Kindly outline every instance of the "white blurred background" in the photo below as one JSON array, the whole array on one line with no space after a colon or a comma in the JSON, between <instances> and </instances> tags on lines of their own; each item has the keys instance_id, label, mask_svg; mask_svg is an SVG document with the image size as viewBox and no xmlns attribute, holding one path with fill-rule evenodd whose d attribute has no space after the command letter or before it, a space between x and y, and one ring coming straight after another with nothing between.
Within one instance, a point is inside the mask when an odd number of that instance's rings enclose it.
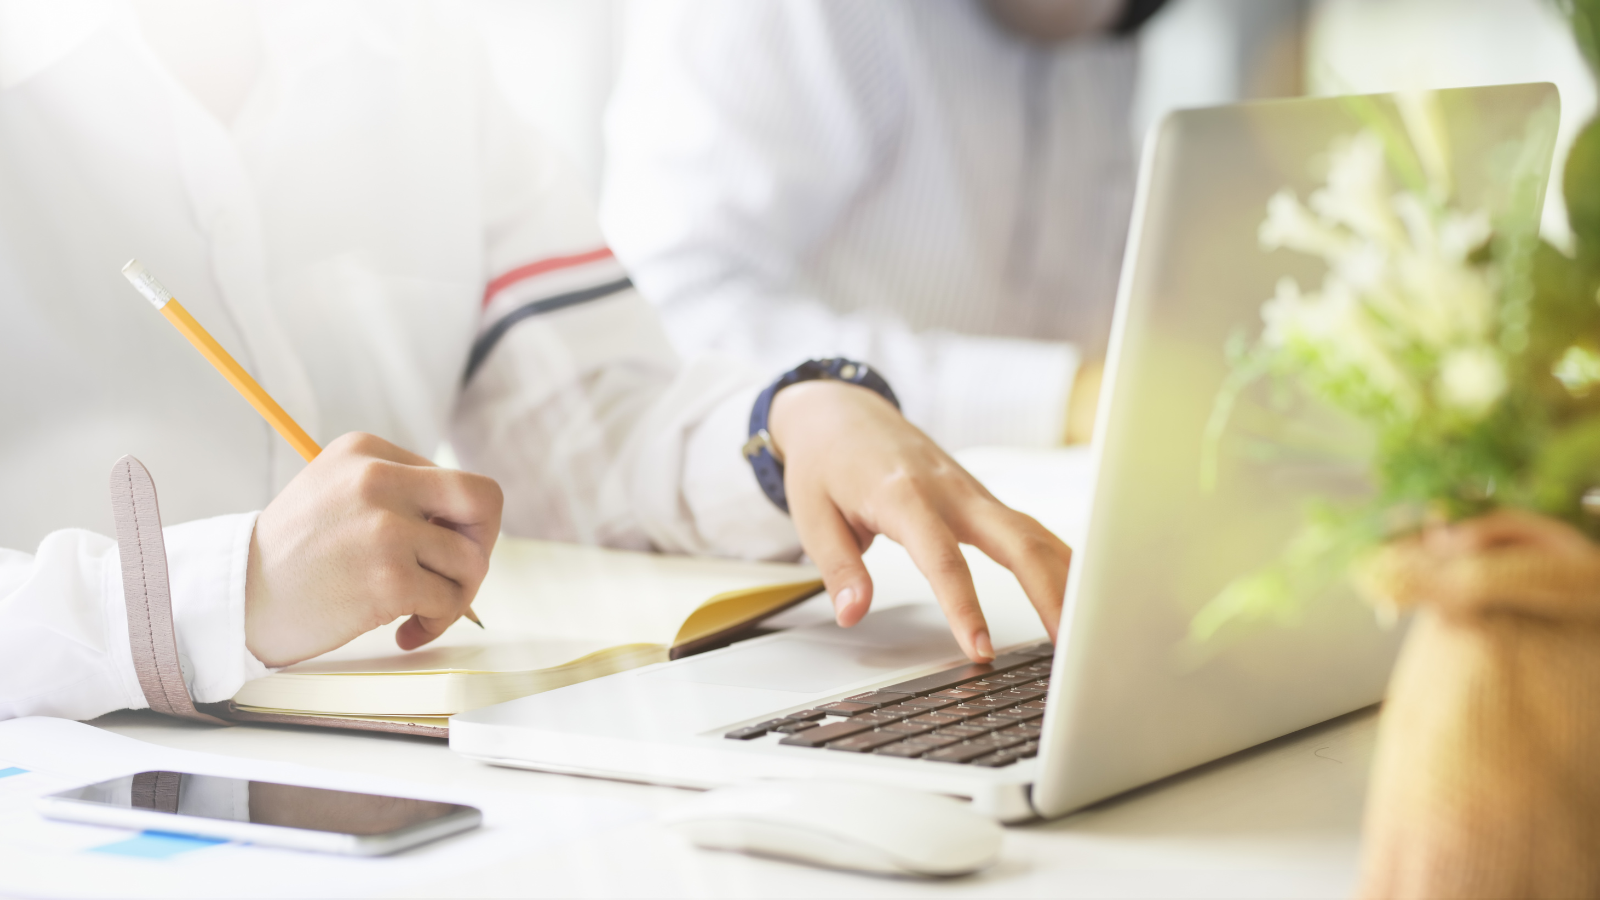
<instances>
[{"instance_id":1,"label":"white blurred background","mask_svg":"<svg viewBox=\"0 0 1600 900\"><path fill-rule=\"evenodd\" d=\"M1595 90L1561 19L1548 0L1174 0L1142 31L1139 93L1132 126L1140 135L1167 110L1256 98L1545 81L1556 82L1563 98L1563 123L1556 170L1573 135L1595 110ZM497 75L513 105L571 156L596 194L604 162L600 123L620 60L620 34L630 0L469 0L472 13L493 58ZM1559 192L1553 192L1546 213L1546 233L1560 242L1565 234Z\"/></svg>"}]
</instances>

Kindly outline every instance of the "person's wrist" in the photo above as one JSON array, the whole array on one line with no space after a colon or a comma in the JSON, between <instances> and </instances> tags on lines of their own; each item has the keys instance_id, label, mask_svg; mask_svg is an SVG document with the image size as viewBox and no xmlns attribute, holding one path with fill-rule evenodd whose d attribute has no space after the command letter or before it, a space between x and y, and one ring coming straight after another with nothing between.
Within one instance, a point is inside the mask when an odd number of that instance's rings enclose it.
<instances>
[{"instance_id":1,"label":"person's wrist","mask_svg":"<svg viewBox=\"0 0 1600 900\"><path fill-rule=\"evenodd\" d=\"M789 509L785 481L784 453L779 447L773 429L774 405L779 398L799 385L811 383L834 383L840 386L857 386L882 400L898 413L898 400L889 384L870 366L844 358L811 359L785 374L759 394L752 409L748 437L741 451L750 464L762 491L775 506L787 513ZM783 417L791 422L787 433L794 435L794 413ZM787 408L796 405L792 402L783 404Z\"/></svg>"},{"instance_id":2,"label":"person's wrist","mask_svg":"<svg viewBox=\"0 0 1600 900\"><path fill-rule=\"evenodd\" d=\"M260 608L264 600L265 587L261 567L261 556L256 532L253 528L249 545L246 569L244 611L246 649L265 664L271 666L267 659L268 653L260 637L261 625Z\"/></svg>"},{"instance_id":3,"label":"person's wrist","mask_svg":"<svg viewBox=\"0 0 1600 900\"><path fill-rule=\"evenodd\" d=\"M246 568L244 613L246 650L266 667L275 668L299 662L302 657L296 659L293 633L284 634L282 623L275 620L273 600L260 543L260 532L258 527L252 531Z\"/></svg>"},{"instance_id":4,"label":"person's wrist","mask_svg":"<svg viewBox=\"0 0 1600 900\"><path fill-rule=\"evenodd\" d=\"M837 412L847 405L856 403L879 404L893 409L887 400L869 388L845 382L820 380L797 383L782 389L774 396L768 422L772 448L779 459L788 459L784 448L806 441L804 437L822 433L841 420Z\"/></svg>"}]
</instances>

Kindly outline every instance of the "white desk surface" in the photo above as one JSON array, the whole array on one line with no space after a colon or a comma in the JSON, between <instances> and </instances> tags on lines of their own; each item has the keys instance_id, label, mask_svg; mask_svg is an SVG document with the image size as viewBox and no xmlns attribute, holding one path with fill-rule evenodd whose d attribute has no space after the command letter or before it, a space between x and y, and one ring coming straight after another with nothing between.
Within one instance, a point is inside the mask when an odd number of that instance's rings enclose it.
<instances>
[{"instance_id":1,"label":"white desk surface","mask_svg":"<svg viewBox=\"0 0 1600 900\"><path fill-rule=\"evenodd\" d=\"M1363 711L1211 764L1060 820L1008 828L1002 863L978 876L944 881L916 881L853 875L731 854L700 851L654 822L641 822L544 850L490 869L415 886L409 896L536 897L1108 897L1282 898L1350 896L1355 881L1360 813L1377 721L1373 711ZM528 794L559 792L618 798L661 810L694 796L689 791L492 767L457 756L436 739L266 726L210 727L139 711L114 713L92 723L127 736L174 748L278 761L420 781Z\"/></svg>"},{"instance_id":2,"label":"white desk surface","mask_svg":"<svg viewBox=\"0 0 1600 900\"><path fill-rule=\"evenodd\" d=\"M696 850L680 837L648 820L545 849L488 869L413 885L412 896L649 897L963 897L1250 898L1349 897L1355 884L1361 811L1375 735L1376 715L1367 709L1127 794L1063 819L1008 828L1002 862L980 875L945 881L904 880L830 872L784 862ZM142 711L113 713L92 723L132 738L180 749L374 774L428 783L526 794L531 802L551 792L617 798L658 811L693 797L689 791L493 767L456 756L438 739L271 726L216 727L190 724ZM1081 533L1083 511L1072 506L1087 478L1081 455L991 451L962 457L973 470L1004 471L1013 478L984 478L1001 498L1033 513L1071 541ZM926 592L926 586L889 547L873 552L881 602ZM981 583L994 573L975 571Z\"/></svg>"}]
</instances>

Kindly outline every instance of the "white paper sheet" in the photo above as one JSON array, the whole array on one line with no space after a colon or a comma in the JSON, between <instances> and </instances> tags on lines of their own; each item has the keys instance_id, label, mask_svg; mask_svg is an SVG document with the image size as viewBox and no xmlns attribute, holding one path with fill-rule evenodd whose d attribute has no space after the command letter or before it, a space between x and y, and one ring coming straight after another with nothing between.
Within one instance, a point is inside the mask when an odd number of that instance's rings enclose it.
<instances>
[{"instance_id":1,"label":"white paper sheet","mask_svg":"<svg viewBox=\"0 0 1600 900\"><path fill-rule=\"evenodd\" d=\"M444 790L437 786L287 764L196 753L155 746L68 720L34 717L0 722L0 896L211 897L371 896L388 893L405 884L443 882L452 872L467 872L503 859L648 817L644 808L624 802L552 793L498 793ZM182 771L470 804L484 811L483 827L393 856L369 859L300 852L233 843L183 849L160 858L122 855L111 844L138 852L150 849L151 841L124 843L140 837L138 832L51 821L32 809L36 797L60 790L147 770Z\"/></svg>"}]
</instances>

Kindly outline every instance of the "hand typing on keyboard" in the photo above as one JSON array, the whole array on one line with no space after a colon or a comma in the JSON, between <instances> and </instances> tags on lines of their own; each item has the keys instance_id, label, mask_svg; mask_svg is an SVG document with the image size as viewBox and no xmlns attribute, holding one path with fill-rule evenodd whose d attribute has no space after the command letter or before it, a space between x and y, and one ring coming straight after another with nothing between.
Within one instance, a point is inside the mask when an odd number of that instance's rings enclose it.
<instances>
[{"instance_id":1,"label":"hand typing on keyboard","mask_svg":"<svg viewBox=\"0 0 1600 900\"><path fill-rule=\"evenodd\" d=\"M957 640L969 659L984 661L994 658L993 646L960 544L972 544L1015 574L1053 641L1057 632L1071 555L1071 548L1029 516L1006 507L884 399L868 389L836 381L811 381L787 387L774 397L769 423L772 436L785 461L784 482L791 514L804 549L821 570L841 627L856 625L871 607L873 585L861 555L879 533L904 546L930 583Z\"/></svg>"},{"instance_id":2,"label":"hand typing on keyboard","mask_svg":"<svg viewBox=\"0 0 1600 900\"><path fill-rule=\"evenodd\" d=\"M775 733L783 745L995 767L1002 767L1037 755L1052 664L1053 646L1044 644L1004 654L990 663L974 663L931 674L727 732L725 738L747 742Z\"/></svg>"}]
</instances>

